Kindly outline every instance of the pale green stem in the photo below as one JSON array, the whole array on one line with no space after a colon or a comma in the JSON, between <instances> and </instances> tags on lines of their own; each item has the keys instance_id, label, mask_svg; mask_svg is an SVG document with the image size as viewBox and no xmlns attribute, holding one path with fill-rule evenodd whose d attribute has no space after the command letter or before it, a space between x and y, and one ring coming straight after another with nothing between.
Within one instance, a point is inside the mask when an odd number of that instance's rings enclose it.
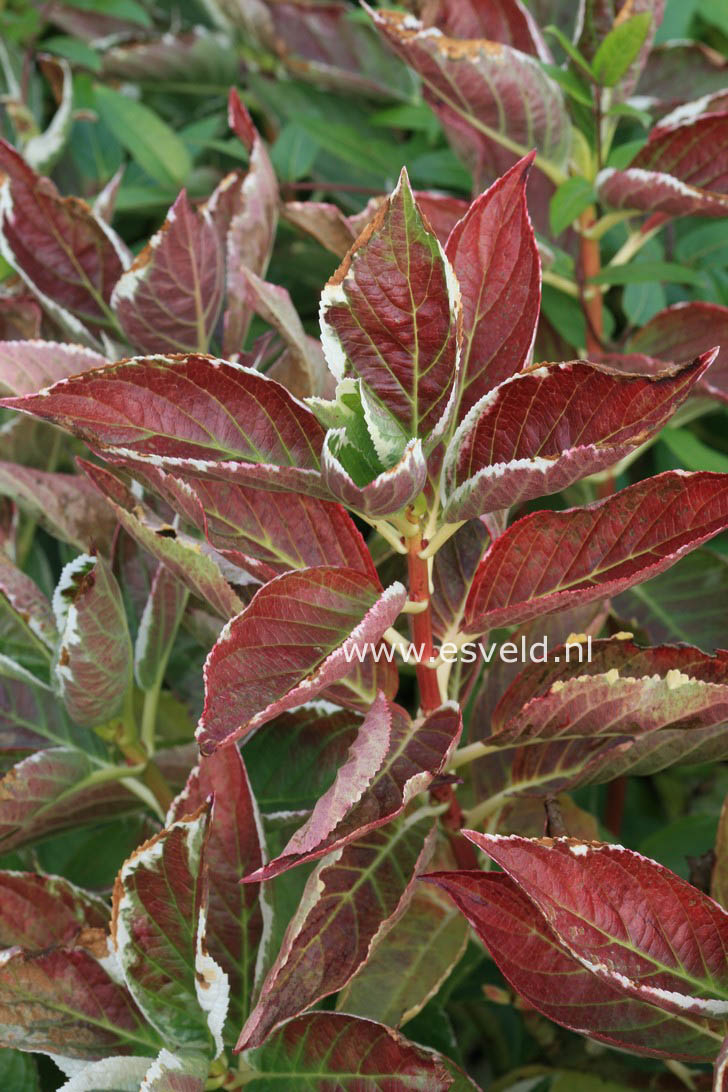
<instances>
[{"instance_id":1,"label":"pale green stem","mask_svg":"<svg viewBox=\"0 0 728 1092\"><path fill-rule=\"evenodd\" d=\"M478 741L462 747L455 751L450 760L448 767L449 771L457 769L489 754L500 751L504 748L496 746L490 746L482 741Z\"/></svg>"},{"instance_id":2,"label":"pale green stem","mask_svg":"<svg viewBox=\"0 0 728 1092\"><path fill-rule=\"evenodd\" d=\"M467 521L459 521L454 523L446 523L437 530L432 538L424 549L420 552L419 556L424 559L428 559L434 556L439 550L463 525Z\"/></svg>"},{"instance_id":3,"label":"pale green stem","mask_svg":"<svg viewBox=\"0 0 728 1092\"><path fill-rule=\"evenodd\" d=\"M581 234L591 239L599 240L613 227L640 214L637 210L622 210L606 214L594 223L591 228L582 230Z\"/></svg>"},{"instance_id":4,"label":"pale green stem","mask_svg":"<svg viewBox=\"0 0 728 1092\"><path fill-rule=\"evenodd\" d=\"M402 541L402 537L394 527L385 520L372 519L359 512L360 517L367 523L398 553L403 555L407 555L407 550Z\"/></svg>"},{"instance_id":5,"label":"pale green stem","mask_svg":"<svg viewBox=\"0 0 728 1092\"><path fill-rule=\"evenodd\" d=\"M16 550L16 562L19 568L23 567L32 547L38 523L37 517L28 517L18 538ZM46 464L46 471L51 472L55 471L62 448L64 433L59 429L54 428L52 444Z\"/></svg>"},{"instance_id":6,"label":"pale green stem","mask_svg":"<svg viewBox=\"0 0 728 1092\"><path fill-rule=\"evenodd\" d=\"M567 278L558 274L554 274L548 270L542 270L542 279L543 283L555 288L565 294L576 299L580 298L579 290L576 284ZM592 290L594 286L591 286Z\"/></svg>"},{"instance_id":7,"label":"pale green stem","mask_svg":"<svg viewBox=\"0 0 728 1092\"><path fill-rule=\"evenodd\" d=\"M629 235L626 241L608 264L606 268L611 268L621 266L627 264L657 233L661 229L661 225L647 232L634 232Z\"/></svg>"},{"instance_id":8,"label":"pale green stem","mask_svg":"<svg viewBox=\"0 0 728 1092\"><path fill-rule=\"evenodd\" d=\"M140 740L150 757L156 752L156 742L155 733L158 704L163 678L161 670L153 687L145 693L142 714Z\"/></svg>"}]
</instances>

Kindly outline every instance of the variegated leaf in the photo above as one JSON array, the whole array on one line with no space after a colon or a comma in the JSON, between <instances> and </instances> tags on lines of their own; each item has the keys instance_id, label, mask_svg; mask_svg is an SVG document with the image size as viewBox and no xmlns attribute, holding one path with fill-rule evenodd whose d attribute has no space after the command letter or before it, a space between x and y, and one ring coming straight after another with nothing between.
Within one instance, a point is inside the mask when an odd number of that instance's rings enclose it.
<instances>
[{"instance_id":1,"label":"variegated leaf","mask_svg":"<svg viewBox=\"0 0 728 1092\"><path fill-rule=\"evenodd\" d=\"M322 454L321 477L331 494L348 507L371 518L376 518L399 512L414 501L424 489L427 479L427 464L420 439L414 439L407 442L399 459L390 467L381 471L367 481L369 474L358 476L358 453L352 452L344 430L330 430L325 439Z\"/></svg>"},{"instance_id":2,"label":"variegated leaf","mask_svg":"<svg viewBox=\"0 0 728 1092\"><path fill-rule=\"evenodd\" d=\"M53 606L60 640L54 663L54 681L71 718L79 724L90 727L110 721L119 714L132 682L132 648L121 591L109 566L102 558L81 555L65 567L54 593Z\"/></svg>"},{"instance_id":3,"label":"variegated leaf","mask_svg":"<svg viewBox=\"0 0 728 1092\"><path fill-rule=\"evenodd\" d=\"M298 910L289 925L280 951L261 988L259 998L238 1039L238 1050L259 1046L284 1020L297 1015L322 998L344 987L365 961L377 936L393 924L404 910L412 894L415 876L430 858L434 833L431 817L413 816L373 832L324 859L309 878Z\"/></svg>"},{"instance_id":4,"label":"variegated leaf","mask_svg":"<svg viewBox=\"0 0 728 1092\"><path fill-rule=\"evenodd\" d=\"M728 113L716 113L693 119L686 110L677 124L661 126L653 131L647 144L623 170L609 168L601 172L597 179L597 188L601 199L611 207L641 210L665 216L697 215L723 217L728 207Z\"/></svg>"},{"instance_id":5,"label":"variegated leaf","mask_svg":"<svg viewBox=\"0 0 728 1092\"><path fill-rule=\"evenodd\" d=\"M418 793L424 791L445 765L460 736L462 724L459 708L446 706L424 718L413 722L404 709L390 702L380 693L367 715L332 786L318 801L309 819L293 836L283 850L275 859L246 878L246 882L271 879L295 865L324 856L390 822L404 812L407 805Z\"/></svg>"},{"instance_id":6,"label":"variegated leaf","mask_svg":"<svg viewBox=\"0 0 728 1092\"><path fill-rule=\"evenodd\" d=\"M341 506L304 495L286 494L208 479L183 480L150 468L146 472L146 479L182 517L205 533L209 542L229 560L266 580L285 571L321 565L330 565L356 568L376 578L373 561L362 536L351 518Z\"/></svg>"},{"instance_id":7,"label":"variegated leaf","mask_svg":"<svg viewBox=\"0 0 728 1092\"><path fill-rule=\"evenodd\" d=\"M171 1053L168 1049L163 1049L148 1070L140 1087L140 1092L204 1092L209 1071L209 1061L205 1055L198 1053Z\"/></svg>"},{"instance_id":8,"label":"variegated leaf","mask_svg":"<svg viewBox=\"0 0 728 1092\"><path fill-rule=\"evenodd\" d=\"M233 589L215 558L204 552L199 542L168 525L151 511L140 505L135 498L114 475L104 468L79 459L79 465L105 496L114 514L123 528L140 546L154 557L193 592L209 604L216 613L227 620L242 608L242 602Z\"/></svg>"},{"instance_id":9,"label":"variegated leaf","mask_svg":"<svg viewBox=\"0 0 728 1092\"><path fill-rule=\"evenodd\" d=\"M487 3L477 0L424 0L420 5L424 25L436 27L451 38L472 39L484 39L508 45L523 53L530 54L548 63L553 60L536 21L526 6L519 0L491 0Z\"/></svg>"},{"instance_id":10,"label":"variegated leaf","mask_svg":"<svg viewBox=\"0 0 728 1092\"><path fill-rule=\"evenodd\" d=\"M385 470L398 462L408 439L419 437L431 446L442 434L452 412L458 375L462 317L459 291L450 264L420 213L404 169L396 189L375 216L324 290L320 310L323 349L329 365L339 381L346 375L357 376L378 405L380 414L395 419L372 438Z\"/></svg>"},{"instance_id":11,"label":"variegated leaf","mask_svg":"<svg viewBox=\"0 0 728 1092\"><path fill-rule=\"evenodd\" d=\"M36 395L2 401L3 405L39 416L75 433L111 460L143 463L202 476L222 477L281 490L317 491L319 455L324 435L312 414L280 385L251 369L199 354L139 357L77 376Z\"/></svg>"},{"instance_id":12,"label":"variegated leaf","mask_svg":"<svg viewBox=\"0 0 728 1092\"><path fill-rule=\"evenodd\" d=\"M531 154L512 167L474 202L452 230L446 244L446 253L452 264L461 289L463 312L462 380L458 420L494 386L517 373L528 362L533 346L540 305L540 258L526 202L526 183L533 158Z\"/></svg>"},{"instance_id":13,"label":"variegated leaf","mask_svg":"<svg viewBox=\"0 0 728 1092\"><path fill-rule=\"evenodd\" d=\"M508 689L494 711L491 738L495 744L510 746L553 741L581 740L598 749L612 737L625 739L665 731L688 733L728 724L728 663L725 656L710 657L693 648L664 646L643 650L628 640L594 641L589 662L576 668L567 646L560 649L547 669L526 669ZM527 698L530 683L537 686Z\"/></svg>"},{"instance_id":14,"label":"variegated leaf","mask_svg":"<svg viewBox=\"0 0 728 1092\"><path fill-rule=\"evenodd\" d=\"M473 170L476 187L480 188L485 181L501 174L512 165L513 155L524 155L535 146L543 160L558 171L565 166L569 155L571 129L561 88L544 70L537 59L507 45L487 40L463 40L446 36L433 27L425 28L419 20L397 11L370 11L375 24L388 43L423 79L425 98L433 106L454 143Z\"/></svg>"},{"instance_id":15,"label":"variegated leaf","mask_svg":"<svg viewBox=\"0 0 728 1092\"><path fill-rule=\"evenodd\" d=\"M102 899L82 890L62 877L25 872L1 871L0 876L0 948L9 948L17 946L36 951L65 944L70 945L83 940L85 930L106 931L110 912Z\"/></svg>"},{"instance_id":16,"label":"variegated leaf","mask_svg":"<svg viewBox=\"0 0 728 1092\"><path fill-rule=\"evenodd\" d=\"M314 1012L288 1021L259 1048L245 1056L251 1071L248 1081L251 1092L267 1092L282 1081L299 1092L324 1092L335 1087L338 1092L356 1092L391 1087L392 1092L442 1092L455 1087L442 1059L432 1053L411 1043L389 1027L352 1016L327 1012Z\"/></svg>"},{"instance_id":17,"label":"variegated leaf","mask_svg":"<svg viewBox=\"0 0 728 1092\"><path fill-rule=\"evenodd\" d=\"M534 1008L556 1022L599 1041L631 1051L659 1057L683 1058L689 1060L712 1060L722 1036L712 1021L700 1016L667 1013L655 1002L628 996L619 986L600 979L573 957L551 927L548 921L510 877L500 872L436 872L426 879L443 889L460 909L490 952L506 980Z\"/></svg>"},{"instance_id":18,"label":"variegated leaf","mask_svg":"<svg viewBox=\"0 0 728 1092\"><path fill-rule=\"evenodd\" d=\"M139 686L144 690L150 690L161 685L167 663L188 599L187 587L163 564L159 563L153 580L148 598L142 613L134 648L134 675Z\"/></svg>"},{"instance_id":19,"label":"variegated leaf","mask_svg":"<svg viewBox=\"0 0 728 1092\"><path fill-rule=\"evenodd\" d=\"M468 941L469 931L467 923L450 901L433 888L419 884L402 916L374 948L369 958L337 998L337 1010L364 1017L381 1020L394 1027L399 1027L411 1020L437 992L462 957ZM443 839L431 864L439 868L454 867L454 858L447 842Z\"/></svg>"},{"instance_id":20,"label":"variegated leaf","mask_svg":"<svg viewBox=\"0 0 728 1092\"><path fill-rule=\"evenodd\" d=\"M691 301L674 305L660 312L630 337L625 346L626 352L645 355L659 368L658 361L685 361L707 351L717 344L722 345L718 355L701 382L701 390L724 402L728 401L728 308L721 305L702 301Z\"/></svg>"},{"instance_id":21,"label":"variegated leaf","mask_svg":"<svg viewBox=\"0 0 728 1092\"><path fill-rule=\"evenodd\" d=\"M462 422L448 446L444 462L444 518L451 522L465 520L564 489L578 480L614 464L657 432L688 396L717 355L715 349L684 368L652 377L624 375L581 361L542 366L512 378L476 403Z\"/></svg>"},{"instance_id":22,"label":"variegated leaf","mask_svg":"<svg viewBox=\"0 0 728 1092\"><path fill-rule=\"evenodd\" d=\"M114 288L111 303L129 343L141 352L206 352L222 305L224 272L223 251L215 228L208 213L196 213L183 189L166 216L164 224L121 277Z\"/></svg>"},{"instance_id":23,"label":"variegated leaf","mask_svg":"<svg viewBox=\"0 0 728 1092\"><path fill-rule=\"evenodd\" d=\"M728 474L667 472L637 484L587 508L533 513L516 522L492 544L479 566L466 605L464 624L466 631L476 633L507 624L515 624L567 606L590 602L614 594L659 574L692 549L704 543L728 526Z\"/></svg>"},{"instance_id":24,"label":"variegated leaf","mask_svg":"<svg viewBox=\"0 0 728 1092\"><path fill-rule=\"evenodd\" d=\"M138 1092L151 1061L148 1057L123 1056L113 1055L94 1062L89 1063L62 1085L59 1092L110 1092Z\"/></svg>"},{"instance_id":25,"label":"variegated leaf","mask_svg":"<svg viewBox=\"0 0 728 1092\"><path fill-rule=\"evenodd\" d=\"M88 343L88 330L98 331L110 325L109 301L113 287L123 271L124 253L111 229L94 215L84 202L74 197L61 197L52 181L38 176L11 145L4 141L0 143L0 168L5 175L0 191L0 248L5 258L16 270L49 312L72 335Z\"/></svg>"},{"instance_id":26,"label":"variegated leaf","mask_svg":"<svg viewBox=\"0 0 728 1092\"><path fill-rule=\"evenodd\" d=\"M10 462L0 462L0 495L10 498L30 517L55 537L85 552L92 548L107 551L110 547L116 524L113 515L90 483L78 475L44 471Z\"/></svg>"},{"instance_id":27,"label":"variegated leaf","mask_svg":"<svg viewBox=\"0 0 728 1092\"><path fill-rule=\"evenodd\" d=\"M207 941L210 954L227 975L230 989L230 1001L225 1038L234 1040L251 1007L257 952L264 925L258 885L241 885L241 877L262 864L261 834L259 818L244 764L237 747L233 745L216 750L214 755L202 759L192 772L183 791L173 803L168 820L173 821L195 812L213 795L214 802L205 854L205 863L208 886Z\"/></svg>"},{"instance_id":28,"label":"variegated leaf","mask_svg":"<svg viewBox=\"0 0 728 1092\"><path fill-rule=\"evenodd\" d=\"M99 775L99 765L81 751L63 747L53 747L30 755L11 768L0 781L0 848L5 852L37 841L62 831L98 822L100 816L108 818L138 810L142 802L119 780L110 780Z\"/></svg>"},{"instance_id":29,"label":"variegated leaf","mask_svg":"<svg viewBox=\"0 0 728 1092\"><path fill-rule=\"evenodd\" d=\"M12 657L47 681L50 655L56 643L58 634L51 604L34 580L14 564L6 554L0 552L0 631L3 655Z\"/></svg>"},{"instance_id":30,"label":"variegated leaf","mask_svg":"<svg viewBox=\"0 0 728 1092\"><path fill-rule=\"evenodd\" d=\"M33 339L22 341L7 340L0 342L0 385L13 395L31 394L60 380L81 372L105 366L108 362L101 354L79 345Z\"/></svg>"},{"instance_id":31,"label":"variegated leaf","mask_svg":"<svg viewBox=\"0 0 728 1092\"><path fill-rule=\"evenodd\" d=\"M434 591L431 597L431 603L434 635L443 643L454 640L461 631L464 610L471 583L476 570L490 541L487 529L479 518L468 522L444 543L433 559L433 577Z\"/></svg>"},{"instance_id":32,"label":"variegated leaf","mask_svg":"<svg viewBox=\"0 0 728 1092\"><path fill-rule=\"evenodd\" d=\"M91 1062L111 1054L155 1054L161 1044L156 1033L147 1023L125 986L119 984L89 952L79 947L55 947L36 953L28 954L19 949L9 949L0 965L0 1045L50 1053Z\"/></svg>"},{"instance_id":33,"label":"variegated leaf","mask_svg":"<svg viewBox=\"0 0 728 1092\"><path fill-rule=\"evenodd\" d=\"M253 313L245 271L261 277L265 275L272 250L278 218L278 189L276 177L266 148L237 92L231 88L228 104L229 124L246 148L250 157L248 174L243 178L236 176L225 204L229 210L224 238L226 250L226 287L227 299L224 317L223 351L226 356L242 352L246 334Z\"/></svg>"},{"instance_id":34,"label":"variegated leaf","mask_svg":"<svg viewBox=\"0 0 728 1092\"><path fill-rule=\"evenodd\" d=\"M564 947L578 962L603 982L636 999L656 1005L665 1012L714 1020L718 1029L724 1026L728 1008L728 974L723 954L728 936L728 913L707 896L659 864L622 847L599 843L585 843L569 838L531 840L515 836L484 835L469 831L467 837L497 862L540 911ZM615 895L619 896L621 915L612 912Z\"/></svg>"},{"instance_id":35,"label":"variegated leaf","mask_svg":"<svg viewBox=\"0 0 728 1092\"><path fill-rule=\"evenodd\" d=\"M138 848L122 867L113 890L112 940L129 990L150 1023L168 1043L194 1051L216 1054L222 1050L222 1031L228 1008L228 978L206 950L207 895L204 868L204 854L209 810L205 804L196 813L175 822Z\"/></svg>"},{"instance_id":36,"label":"variegated leaf","mask_svg":"<svg viewBox=\"0 0 728 1092\"><path fill-rule=\"evenodd\" d=\"M220 745L246 735L277 714L305 703L346 676L356 662L355 647L377 641L400 613L407 595L401 583L394 583L384 592L366 575L351 569L319 567L283 574L262 587L245 610L229 623L209 656L205 666L206 700L197 735L202 752L209 753Z\"/></svg>"}]
</instances>

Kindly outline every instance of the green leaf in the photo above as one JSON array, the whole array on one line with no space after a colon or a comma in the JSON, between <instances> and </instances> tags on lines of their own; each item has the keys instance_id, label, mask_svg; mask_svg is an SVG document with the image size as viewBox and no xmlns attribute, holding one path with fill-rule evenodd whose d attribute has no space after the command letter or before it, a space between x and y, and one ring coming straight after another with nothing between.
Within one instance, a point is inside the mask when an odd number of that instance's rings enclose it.
<instances>
[{"instance_id":1,"label":"green leaf","mask_svg":"<svg viewBox=\"0 0 728 1092\"><path fill-rule=\"evenodd\" d=\"M180 187L184 184L191 169L191 159L183 142L159 116L143 104L104 86L97 85L95 89L96 106L102 119L114 135L144 171L160 185L166 187Z\"/></svg>"},{"instance_id":2,"label":"green leaf","mask_svg":"<svg viewBox=\"0 0 728 1092\"><path fill-rule=\"evenodd\" d=\"M687 428L665 428L659 437L678 459L683 468L689 470L707 470L719 472L728 472L728 455L713 449L705 444Z\"/></svg>"},{"instance_id":3,"label":"green leaf","mask_svg":"<svg viewBox=\"0 0 728 1092\"><path fill-rule=\"evenodd\" d=\"M682 559L673 568L642 585L633 588L612 600L613 611L628 629L637 625L647 634L651 643L679 641L696 645L705 651L712 652L728 645L728 620L724 605L728 598L728 563L724 557L708 549L700 549Z\"/></svg>"},{"instance_id":4,"label":"green leaf","mask_svg":"<svg viewBox=\"0 0 728 1092\"><path fill-rule=\"evenodd\" d=\"M641 123L644 127L649 128L652 126L652 116L648 111L639 109L627 103L618 103L611 107L607 112L607 116L612 117L624 117L636 120Z\"/></svg>"},{"instance_id":5,"label":"green leaf","mask_svg":"<svg viewBox=\"0 0 728 1092\"><path fill-rule=\"evenodd\" d=\"M87 10L109 17L130 22L134 22L146 27L152 27L151 18L143 6L135 0L74 0L73 6L80 9Z\"/></svg>"},{"instance_id":6,"label":"green leaf","mask_svg":"<svg viewBox=\"0 0 728 1092\"><path fill-rule=\"evenodd\" d=\"M370 137L366 132L345 123L332 122L323 118L306 115L298 118L298 126L306 131L311 139L335 157L365 172L369 176L373 173L380 173L389 178L395 176L401 161L401 156L397 146L377 135Z\"/></svg>"},{"instance_id":7,"label":"green leaf","mask_svg":"<svg viewBox=\"0 0 728 1092\"><path fill-rule=\"evenodd\" d=\"M29 1054L9 1049L0 1049L0 1086L7 1092L35 1092L39 1089L38 1076L35 1060Z\"/></svg>"},{"instance_id":8,"label":"green leaf","mask_svg":"<svg viewBox=\"0 0 728 1092\"><path fill-rule=\"evenodd\" d=\"M696 225L693 221L687 221L675 245L675 257L682 263L712 268L725 268L728 264L728 220L713 220Z\"/></svg>"},{"instance_id":9,"label":"green leaf","mask_svg":"<svg viewBox=\"0 0 728 1092\"><path fill-rule=\"evenodd\" d=\"M580 214L594 202L595 196L593 185L584 177L572 177L558 187L551 200L549 210L551 230L555 235L559 234L575 221Z\"/></svg>"},{"instance_id":10,"label":"green leaf","mask_svg":"<svg viewBox=\"0 0 728 1092\"><path fill-rule=\"evenodd\" d=\"M545 284L542 291L542 309L548 320L560 335L576 348L586 345L586 329L584 315L577 301L572 297L567 295Z\"/></svg>"},{"instance_id":11,"label":"green leaf","mask_svg":"<svg viewBox=\"0 0 728 1092\"><path fill-rule=\"evenodd\" d=\"M702 285L702 279L699 273L685 266L670 262L646 262L630 265L607 267L597 275L589 279L589 284L622 285L660 281L672 283Z\"/></svg>"},{"instance_id":12,"label":"green leaf","mask_svg":"<svg viewBox=\"0 0 728 1092\"><path fill-rule=\"evenodd\" d=\"M575 101L592 109L593 103L591 89L572 69L563 69L556 65L541 62L544 71L562 87Z\"/></svg>"},{"instance_id":13,"label":"green leaf","mask_svg":"<svg viewBox=\"0 0 728 1092\"><path fill-rule=\"evenodd\" d=\"M438 119L424 102L395 106L378 111L369 117L370 124L377 127L406 129L415 132L422 132L433 138L442 130Z\"/></svg>"},{"instance_id":14,"label":"green leaf","mask_svg":"<svg viewBox=\"0 0 728 1092\"><path fill-rule=\"evenodd\" d=\"M564 51L577 66L591 78L593 78L594 74L592 69L588 62L574 45L568 36L556 25L550 25L544 28L544 33L553 37L559 44Z\"/></svg>"},{"instance_id":15,"label":"green leaf","mask_svg":"<svg viewBox=\"0 0 728 1092\"><path fill-rule=\"evenodd\" d=\"M594 58L592 66L596 79L602 86L611 87L616 85L638 56L647 38L651 26L652 16L651 12L643 12L615 26L601 43Z\"/></svg>"},{"instance_id":16,"label":"green leaf","mask_svg":"<svg viewBox=\"0 0 728 1092\"><path fill-rule=\"evenodd\" d=\"M288 123L281 130L271 150L271 160L279 177L284 181L291 182L298 181L310 172L319 149L319 145L304 128L294 123Z\"/></svg>"},{"instance_id":17,"label":"green leaf","mask_svg":"<svg viewBox=\"0 0 728 1092\"><path fill-rule=\"evenodd\" d=\"M607 167L614 168L620 170L626 168L645 145L644 139L627 142L612 149L607 161Z\"/></svg>"},{"instance_id":18,"label":"green leaf","mask_svg":"<svg viewBox=\"0 0 728 1092\"><path fill-rule=\"evenodd\" d=\"M63 56L73 63L87 68L93 71L99 71L102 66L102 59L99 53L84 42L74 37L63 35L59 35L43 39L43 50L58 56Z\"/></svg>"},{"instance_id":19,"label":"green leaf","mask_svg":"<svg viewBox=\"0 0 728 1092\"><path fill-rule=\"evenodd\" d=\"M707 21L711 23L728 35L728 10L725 4L725 0L701 0L698 10L700 15Z\"/></svg>"}]
</instances>

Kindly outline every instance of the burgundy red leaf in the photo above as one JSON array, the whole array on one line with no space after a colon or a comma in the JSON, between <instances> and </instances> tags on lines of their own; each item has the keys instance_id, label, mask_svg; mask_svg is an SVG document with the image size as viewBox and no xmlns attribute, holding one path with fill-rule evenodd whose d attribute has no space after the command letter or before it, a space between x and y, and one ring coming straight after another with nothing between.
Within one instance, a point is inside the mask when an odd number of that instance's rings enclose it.
<instances>
[{"instance_id":1,"label":"burgundy red leaf","mask_svg":"<svg viewBox=\"0 0 728 1092\"><path fill-rule=\"evenodd\" d=\"M378 641L399 614L407 596L404 587L395 582L384 593L369 577L355 570L319 567L285 574L269 582L256 594L249 606L228 625L208 657L205 669L206 700L197 735L203 753L209 753L220 745L246 735L277 714L304 703L348 674L356 663L355 647Z\"/></svg>"},{"instance_id":2,"label":"burgundy red leaf","mask_svg":"<svg viewBox=\"0 0 728 1092\"><path fill-rule=\"evenodd\" d=\"M519 371L528 361L533 344L540 303L540 259L526 202L526 184L533 154L519 162L477 199L453 228L446 245L446 253L452 264L461 289L463 309L462 391L459 412L461 417L488 391Z\"/></svg>"},{"instance_id":3,"label":"burgundy red leaf","mask_svg":"<svg viewBox=\"0 0 728 1092\"><path fill-rule=\"evenodd\" d=\"M431 854L434 831L431 817L414 816L393 825L375 830L324 859L309 878L298 909L288 927L278 955L261 988L257 1004L243 1028L236 1049L240 1050L261 1045L272 1031L286 1019L296 1016L320 999L342 988L365 961L376 937L398 919L412 895L416 874L425 866Z\"/></svg>"},{"instance_id":4,"label":"burgundy red leaf","mask_svg":"<svg viewBox=\"0 0 728 1092\"><path fill-rule=\"evenodd\" d=\"M74 197L61 197L52 182L37 175L10 144L3 140L0 144L0 168L5 176L0 193L0 244L3 254L54 317L74 335L87 341L86 328L96 332L110 325L109 303L113 288L123 271L123 252L110 228L95 216L84 202Z\"/></svg>"},{"instance_id":5,"label":"burgundy red leaf","mask_svg":"<svg viewBox=\"0 0 728 1092\"><path fill-rule=\"evenodd\" d=\"M419 212L404 169L396 189L374 218L324 290L320 310L323 346L327 361L339 380L348 374L359 377L381 406L397 420L402 431L398 450L379 451L380 457L395 458L401 454L406 439L419 437L425 440L434 432L439 436L447 420L457 379L460 348L461 305L458 289L447 258Z\"/></svg>"},{"instance_id":6,"label":"burgundy red leaf","mask_svg":"<svg viewBox=\"0 0 728 1092\"><path fill-rule=\"evenodd\" d=\"M659 1057L675 1057L690 1060L712 1060L721 1037L714 1024L699 1016L668 1014L655 1003L628 996L616 986L600 979L575 959L560 940L546 919L512 879L506 874L475 872L437 872L426 878L446 891L463 913L490 952L502 973L513 988L540 1012L556 1022L595 1039L636 1052Z\"/></svg>"},{"instance_id":7,"label":"burgundy red leaf","mask_svg":"<svg viewBox=\"0 0 728 1092\"><path fill-rule=\"evenodd\" d=\"M205 855L205 864L208 883L207 942L210 954L228 976L230 991L230 1009L228 1015L228 1034L234 1037L250 1010L258 945L264 932L258 885L240 885L241 876L262 864L261 837L257 812L244 764L237 747L233 745L219 749L214 755L204 758L192 772L182 793L176 799L167 818L170 822L195 812L213 795L214 800Z\"/></svg>"},{"instance_id":8,"label":"burgundy red leaf","mask_svg":"<svg viewBox=\"0 0 728 1092\"><path fill-rule=\"evenodd\" d=\"M367 715L332 786L318 801L309 819L293 836L283 850L274 860L246 878L246 882L271 879L295 865L324 856L390 822L403 812L409 802L420 792L424 791L445 765L459 738L462 726L459 710L447 705L425 718L412 722L404 709L389 702L380 694Z\"/></svg>"},{"instance_id":9,"label":"burgundy red leaf","mask_svg":"<svg viewBox=\"0 0 728 1092\"><path fill-rule=\"evenodd\" d=\"M728 940L728 913L707 896L659 864L622 847L603 843L585 843L566 838L531 840L516 836L484 835L469 831L467 837L497 862L541 912L565 949L595 976L637 1000L643 1000L676 1015L703 1016L722 1025L728 1012L728 972L723 954ZM620 914L614 914L614 896L619 897Z\"/></svg>"},{"instance_id":10,"label":"burgundy red leaf","mask_svg":"<svg viewBox=\"0 0 728 1092\"><path fill-rule=\"evenodd\" d=\"M179 355L135 358L68 379L37 395L3 400L2 404L49 420L81 437L112 461L145 462L202 476L207 474L260 483L271 488L315 488L323 433L312 414L280 385L251 369L199 354Z\"/></svg>"},{"instance_id":11,"label":"burgundy red leaf","mask_svg":"<svg viewBox=\"0 0 728 1092\"><path fill-rule=\"evenodd\" d=\"M589 507L558 512L538 512L521 518L494 542L480 563L466 605L464 625L467 632L477 633L503 625L526 621L547 612L613 595L662 572L687 553L728 527L728 475L671 471L641 482Z\"/></svg>"},{"instance_id":12,"label":"burgundy red leaf","mask_svg":"<svg viewBox=\"0 0 728 1092\"><path fill-rule=\"evenodd\" d=\"M432 1053L411 1043L392 1029L371 1021L329 1012L314 1012L288 1021L260 1047L246 1055L265 1085L267 1073L275 1074L275 1079L288 1078L291 1087L305 1087L313 1092L323 1092L334 1087L341 1092L355 1092L366 1087L381 1086L383 1076L396 1092L443 1092L452 1087L452 1080L440 1059Z\"/></svg>"},{"instance_id":13,"label":"burgundy red leaf","mask_svg":"<svg viewBox=\"0 0 728 1092\"><path fill-rule=\"evenodd\" d=\"M195 212L183 190L168 213L164 224L117 282L112 295L111 303L129 343L142 352L206 352L222 305L224 269L223 253L217 232L208 214Z\"/></svg>"},{"instance_id":14,"label":"burgundy red leaf","mask_svg":"<svg viewBox=\"0 0 728 1092\"><path fill-rule=\"evenodd\" d=\"M449 443L444 462L444 519L453 522L500 510L544 494L558 492L581 478L614 464L659 430L689 394L716 356L713 350L686 367L654 378L619 374L582 361L538 367L508 381L474 405Z\"/></svg>"}]
</instances>

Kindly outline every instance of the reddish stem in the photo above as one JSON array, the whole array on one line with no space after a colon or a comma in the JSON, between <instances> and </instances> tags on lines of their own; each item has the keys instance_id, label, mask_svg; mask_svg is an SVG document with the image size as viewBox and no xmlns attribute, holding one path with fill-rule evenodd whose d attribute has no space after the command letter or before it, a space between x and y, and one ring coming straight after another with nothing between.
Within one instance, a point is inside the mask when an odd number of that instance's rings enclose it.
<instances>
[{"instance_id":1,"label":"reddish stem","mask_svg":"<svg viewBox=\"0 0 728 1092\"><path fill-rule=\"evenodd\" d=\"M627 786L627 780L626 776L620 776L608 784L605 811L605 827L616 837L620 836L624 812Z\"/></svg>"},{"instance_id":2,"label":"reddish stem","mask_svg":"<svg viewBox=\"0 0 728 1092\"><path fill-rule=\"evenodd\" d=\"M586 320L586 345L588 353L600 353L603 348L603 308L601 291L585 283L582 298L582 303ZM584 283L601 272L601 258L599 241L581 234L581 269ZM595 209L590 207L580 216L580 223L583 231L590 229L596 221ZM591 287L594 294L587 297L585 292Z\"/></svg>"},{"instance_id":3,"label":"reddish stem","mask_svg":"<svg viewBox=\"0 0 728 1092\"><path fill-rule=\"evenodd\" d=\"M418 660L416 671L420 693L421 706L424 713L432 712L440 706L443 700L436 671L432 664L435 658L429 582L428 561L419 556L423 546L422 534L419 531L408 540L409 599L415 603L426 603L425 609L410 616L412 641L415 646Z\"/></svg>"},{"instance_id":4,"label":"reddish stem","mask_svg":"<svg viewBox=\"0 0 728 1092\"><path fill-rule=\"evenodd\" d=\"M412 641L417 651L418 662L416 670L422 711L426 713L432 712L442 704L446 697L441 692L436 670L431 663L435 659L428 562L419 556L423 547L422 532L418 531L408 541L409 599L416 603L426 603L425 609L410 616ZM464 838L460 832L463 822L463 815L454 790L451 784L432 790L431 796L438 802L448 804L448 809L442 817L458 868L469 870L478 868L477 856L473 845Z\"/></svg>"}]
</instances>

